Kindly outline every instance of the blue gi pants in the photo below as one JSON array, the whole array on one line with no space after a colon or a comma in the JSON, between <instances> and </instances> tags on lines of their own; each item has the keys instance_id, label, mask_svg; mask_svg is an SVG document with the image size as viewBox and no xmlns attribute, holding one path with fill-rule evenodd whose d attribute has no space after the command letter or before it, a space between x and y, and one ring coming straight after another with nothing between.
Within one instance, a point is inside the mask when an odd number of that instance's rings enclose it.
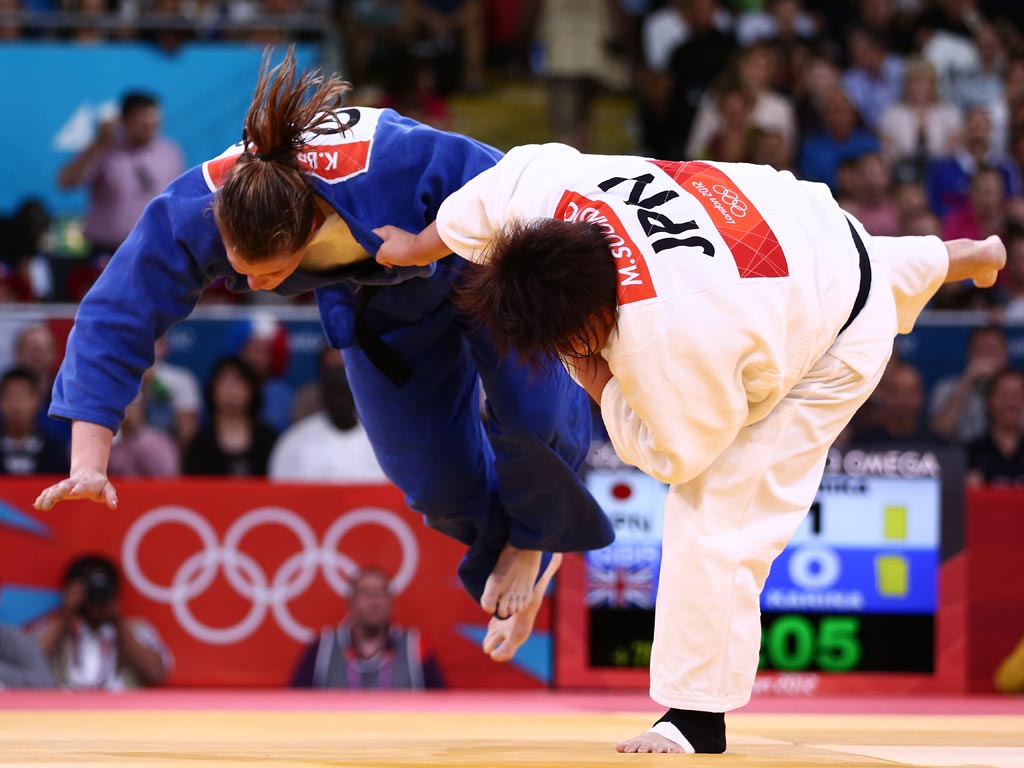
<instances>
[{"instance_id":1,"label":"blue gi pants","mask_svg":"<svg viewBox=\"0 0 1024 768\"><path fill-rule=\"evenodd\" d=\"M467 591L477 602L505 542L524 549L560 552L599 549L615 538L610 522L576 475L586 455L590 437L590 412L586 393L555 362L542 371L528 369L511 358L500 359L485 331L472 326L445 300L424 318L380 332L378 336L414 369L411 379L401 387L394 385L356 345L342 349L348 376L360 417L386 475L406 494L408 506L424 515L429 526L468 545L458 572ZM481 381L486 395L486 419L481 419L479 389Z\"/></svg>"}]
</instances>

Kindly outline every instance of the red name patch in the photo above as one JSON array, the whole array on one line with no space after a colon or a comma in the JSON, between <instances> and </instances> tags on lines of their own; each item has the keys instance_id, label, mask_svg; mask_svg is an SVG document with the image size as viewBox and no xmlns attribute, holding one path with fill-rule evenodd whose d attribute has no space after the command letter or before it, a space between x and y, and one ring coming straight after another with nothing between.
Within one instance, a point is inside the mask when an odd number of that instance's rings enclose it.
<instances>
[{"instance_id":1,"label":"red name patch","mask_svg":"<svg viewBox=\"0 0 1024 768\"><path fill-rule=\"evenodd\" d=\"M298 164L307 172L329 183L337 183L365 171L367 167L371 141L357 141L334 145L305 146L297 155ZM215 190L224 184L228 173L242 155L238 153L216 158L207 162L205 167L209 182Z\"/></svg>"},{"instance_id":2,"label":"red name patch","mask_svg":"<svg viewBox=\"0 0 1024 768\"><path fill-rule=\"evenodd\" d=\"M700 202L732 253L741 278L771 278L788 276L788 263L773 231L753 204L727 175L716 167L700 162L678 162L650 161L665 172L683 189Z\"/></svg>"},{"instance_id":3,"label":"red name patch","mask_svg":"<svg viewBox=\"0 0 1024 768\"><path fill-rule=\"evenodd\" d=\"M620 220L610 206L603 202L592 200L578 193L566 190L559 202L554 217L564 221L593 223L601 227L609 238L618 273L618 302L620 306L657 297L647 265L639 249L627 234Z\"/></svg>"}]
</instances>

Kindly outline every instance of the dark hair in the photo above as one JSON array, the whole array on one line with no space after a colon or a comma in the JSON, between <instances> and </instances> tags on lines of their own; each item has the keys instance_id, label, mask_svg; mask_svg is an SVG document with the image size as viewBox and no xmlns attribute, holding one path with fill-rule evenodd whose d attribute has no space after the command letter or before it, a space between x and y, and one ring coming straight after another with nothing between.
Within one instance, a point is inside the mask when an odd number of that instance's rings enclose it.
<instances>
[{"instance_id":1,"label":"dark hair","mask_svg":"<svg viewBox=\"0 0 1024 768\"><path fill-rule=\"evenodd\" d=\"M976 327L970 331L967 344L968 350L975 342L979 338L988 335L998 336L1005 344L1007 336L1001 326L993 324L989 324Z\"/></svg>"},{"instance_id":2,"label":"dark hair","mask_svg":"<svg viewBox=\"0 0 1024 768\"><path fill-rule=\"evenodd\" d=\"M365 579L370 578L378 578L382 579L389 594L391 590L391 577L384 570L371 566L362 569L356 574L352 581L352 586L351 595L354 596Z\"/></svg>"},{"instance_id":3,"label":"dark hair","mask_svg":"<svg viewBox=\"0 0 1024 768\"><path fill-rule=\"evenodd\" d=\"M539 219L528 222L515 222L505 227L489 245L487 263L468 270L455 298L460 308L478 320L489 331L499 353L506 354L513 349L525 363L534 364L553 353L567 359L582 358L598 351L593 324L595 318L606 314L613 324L617 315L617 273L608 238L598 226L588 223Z\"/></svg>"},{"instance_id":4,"label":"dark hair","mask_svg":"<svg viewBox=\"0 0 1024 768\"><path fill-rule=\"evenodd\" d=\"M103 555L97 554L87 554L78 557L69 564L65 572L62 583L66 585L75 580L85 580L94 572L103 573L116 591L119 580L119 575L117 567L111 559Z\"/></svg>"},{"instance_id":5,"label":"dark hair","mask_svg":"<svg viewBox=\"0 0 1024 768\"><path fill-rule=\"evenodd\" d=\"M848 39L856 36L860 36L877 49L887 50L888 46L888 42L883 34L868 26L864 25L858 25L849 30L848 35Z\"/></svg>"},{"instance_id":6,"label":"dark hair","mask_svg":"<svg viewBox=\"0 0 1024 768\"><path fill-rule=\"evenodd\" d=\"M132 91L123 95L121 102L121 115L122 119L126 119L133 113L146 108L156 107L159 105L157 99L152 95L148 93L139 91Z\"/></svg>"},{"instance_id":7,"label":"dark hair","mask_svg":"<svg viewBox=\"0 0 1024 768\"><path fill-rule=\"evenodd\" d=\"M0 391L5 390L8 384L15 381L22 381L28 383L33 390L38 392L40 387L39 380L35 373L27 368L21 367L15 367L6 371L0 379Z\"/></svg>"},{"instance_id":8,"label":"dark hair","mask_svg":"<svg viewBox=\"0 0 1024 768\"><path fill-rule=\"evenodd\" d=\"M1000 383L1005 380L1015 378L1024 383L1024 372L1013 368L1008 367L1001 370L992 377L988 384L986 395L986 402L990 402Z\"/></svg>"},{"instance_id":9,"label":"dark hair","mask_svg":"<svg viewBox=\"0 0 1024 768\"><path fill-rule=\"evenodd\" d=\"M204 390L204 397L209 417L213 417L216 413L216 404L214 398L214 391L216 382L220 375L229 369L235 370L248 384L251 394L248 411L251 418L256 419L262 408L262 389L260 381L254 370L241 358L237 356L227 356L219 359L215 364L207 380Z\"/></svg>"},{"instance_id":10,"label":"dark hair","mask_svg":"<svg viewBox=\"0 0 1024 768\"><path fill-rule=\"evenodd\" d=\"M315 211L313 193L297 160L297 153L303 148L303 133L327 133L341 130L333 112L343 105L343 96L352 86L334 75L326 76L319 69L299 73L293 47L289 49L284 61L273 68L269 68L269 50L264 56L252 102L244 122L243 141L245 150L228 174L225 182L215 195L214 212L222 238L248 260L256 262L301 249L312 231Z\"/></svg>"}]
</instances>

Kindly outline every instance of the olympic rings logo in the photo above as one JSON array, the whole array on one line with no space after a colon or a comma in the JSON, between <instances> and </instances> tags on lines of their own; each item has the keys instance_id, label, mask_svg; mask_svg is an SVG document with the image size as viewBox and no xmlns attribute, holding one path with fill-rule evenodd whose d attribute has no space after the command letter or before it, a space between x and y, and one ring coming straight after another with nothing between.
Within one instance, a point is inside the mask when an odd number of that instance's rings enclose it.
<instances>
[{"instance_id":1,"label":"olympic rings logo","mask_svg":"<svg viewBox=\"0 0 1024 768\"><path fill-rule=\"evenodd\" d=\"M747 202L739 196L737 192L716 183L712 188L713 192L719 196L723 205L729 207L731 215L735 218L742 218L746 216L748 209Z\"/></svg>"},{"instance_id":2,"label":"olympic rings logo","mask_svg":"<svg viewBox=\"0 0 1024 768\"><path fill-rule=\"evenodd\" d=\"M122 546L122 565L127 579L139 592L154 602L170 605L179 624L192 637L211 645L229 645L245 640L258 630L270 612L283 632L297 641L308 644L315 636L315 631L294 619L288 604L307 590L319 571L334 594L347 598L351 593L351 582L361 568L352 558L338 550L344 536L362 525L375 525L386 529L400 544L402 555L401 565L391 581L391 592L397 595L407 589L417 569L420 554L416 537L406 522L390 510L372 507L353 510L337 518L328 529L321 545L309 524L293 511L278 507L263 507L249 511L234 522L221 543L210 522L193 510L185 507L169 505L155 508L136 520L126 534ZM184 525L198 535L203 548L181 562L168 586L157 584L144 574L139 558L140 544L153 529L168 524ZM249 611L238 623L227 627L210 627L196 618L188 604L211 586L221 570L232 589L241 597L252 602ZM270 578L254 558L241 550L240 545L244 537L255 528L270 525L284 527L298 539L301 549L284 561Z\"/></svg>"}]
</instances>

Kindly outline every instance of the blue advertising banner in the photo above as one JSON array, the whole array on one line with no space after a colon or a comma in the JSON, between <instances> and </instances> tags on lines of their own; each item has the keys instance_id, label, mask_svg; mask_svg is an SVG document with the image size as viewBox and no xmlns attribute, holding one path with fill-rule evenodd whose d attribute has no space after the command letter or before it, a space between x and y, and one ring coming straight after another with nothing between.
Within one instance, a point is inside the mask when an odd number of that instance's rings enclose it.
<instances>
[{"instance_id":1,"label":"blue advertising banner","mask_svg":"<svg viewBox=\"0 0 1024 768\"><path fill-rule=\"evenodd\" d=\"M5 148L0 157L0 215L10 214L25 197L38 197L56 215L75 215L84 211L85 193L60 191L55 181L61 166L90 143L100 120L116 113L123 93L134 90L150 92L160 100L164 115L164 134L182 147L188 167L218 154L240 138L243 120L254 87L263 50L261 45L226 43L193 43L169 54L152 45L139 43L109 43L101 46L55 42L28 42L0 44L0 115L0 144ZM318 46L305 44L295 50L301 66L317 63ZM283 58L284 48L276 50L276 60Z\"/></svg>"}]
</instances>

